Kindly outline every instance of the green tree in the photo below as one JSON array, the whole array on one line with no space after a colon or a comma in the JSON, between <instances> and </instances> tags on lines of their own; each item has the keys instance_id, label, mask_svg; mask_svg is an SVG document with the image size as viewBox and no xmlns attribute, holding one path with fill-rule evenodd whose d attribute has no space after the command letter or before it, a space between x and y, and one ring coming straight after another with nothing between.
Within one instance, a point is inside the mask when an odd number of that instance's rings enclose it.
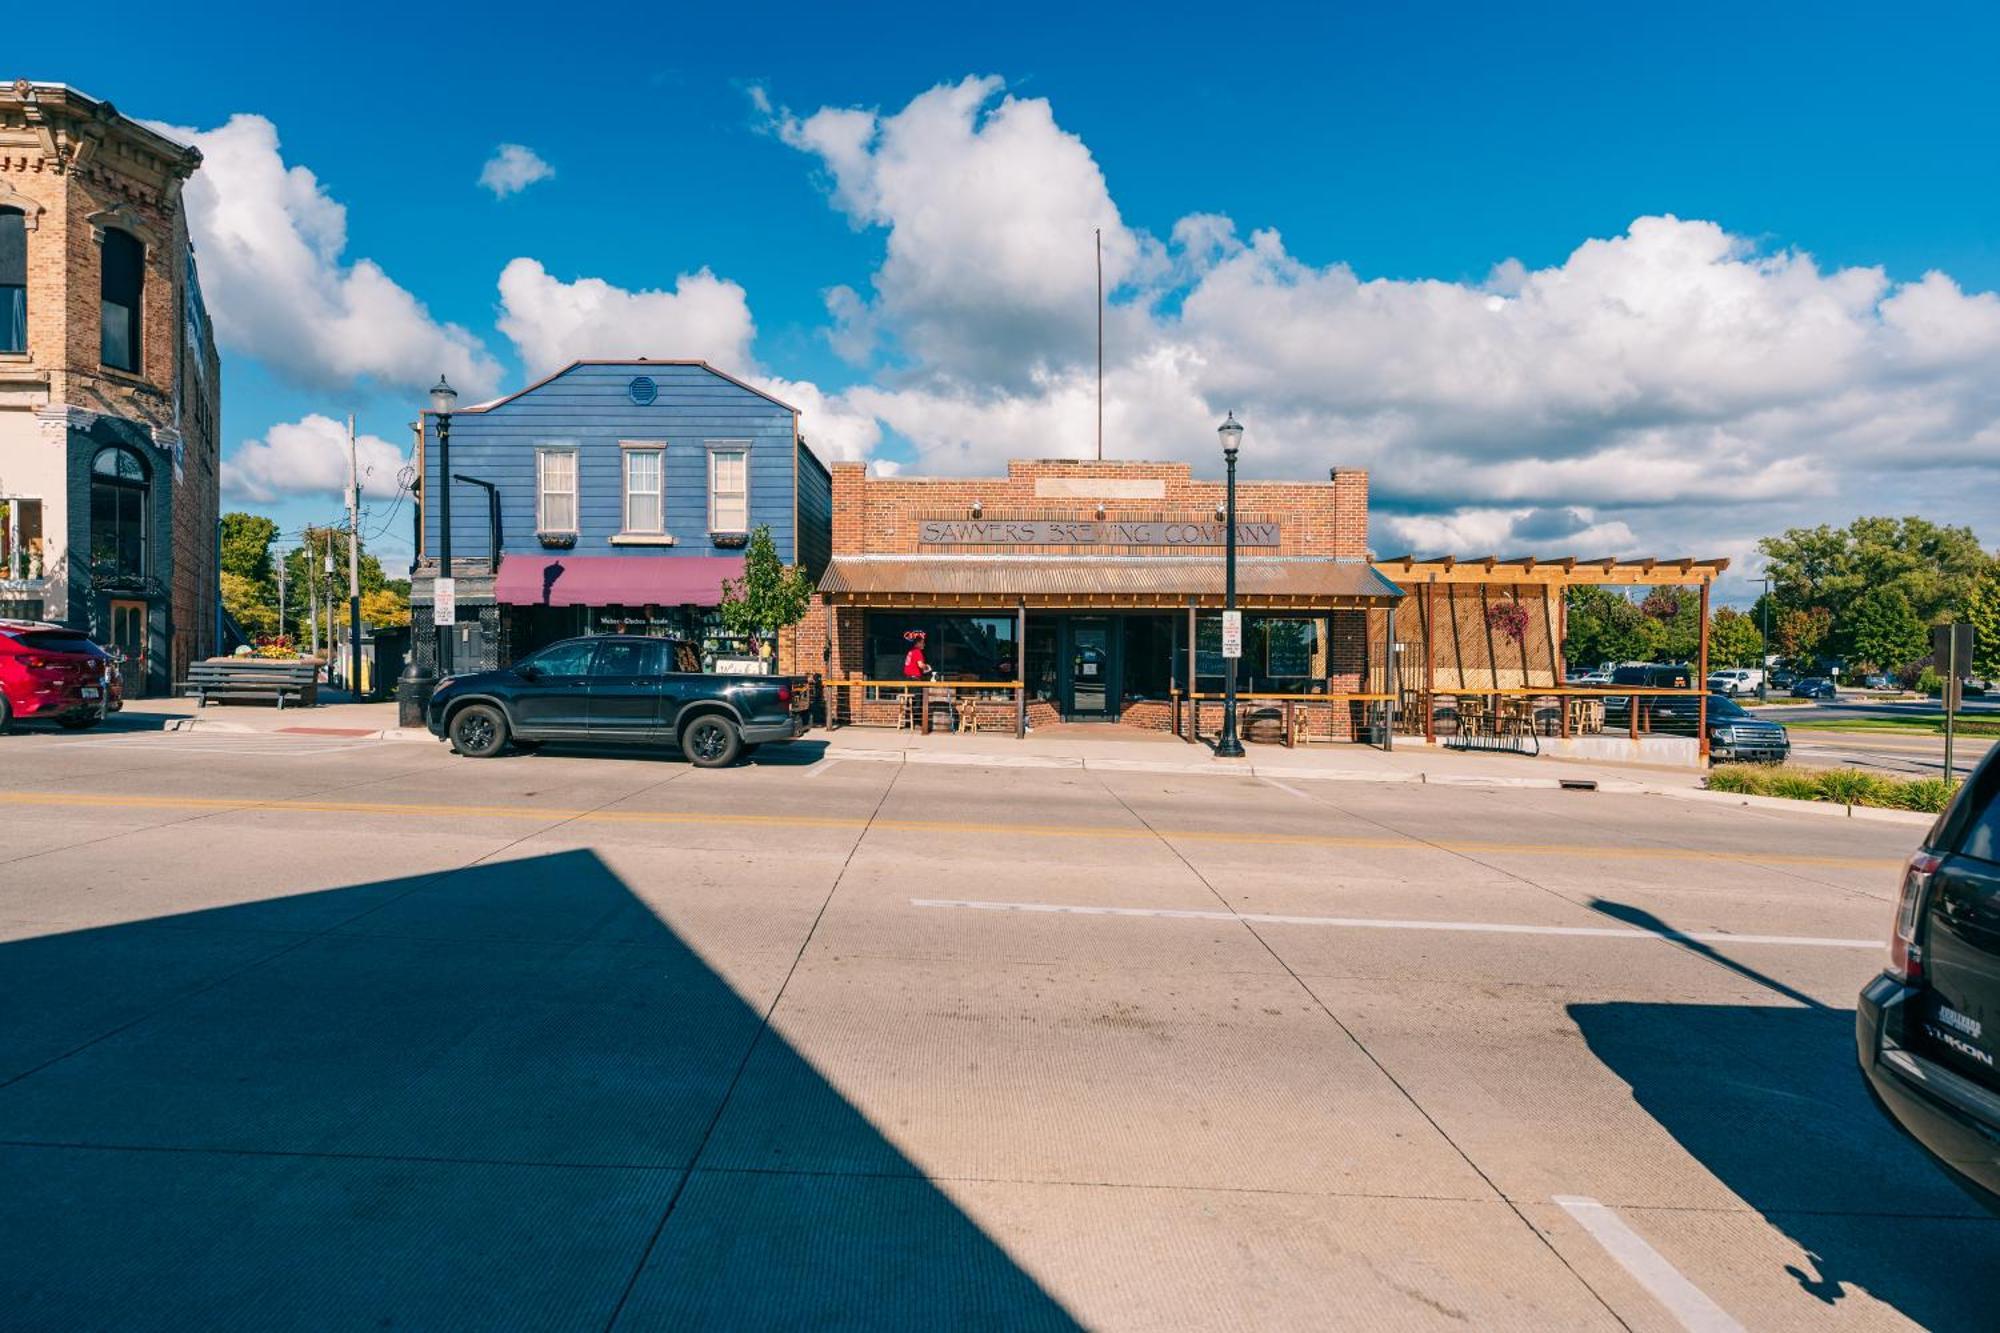
<instances>
[{"instance_id":1,"label":"green tree","mask_svg":"<svg viewBox=\"0 0 2000 1333\"><path fill-rule=\"evenodd\" d=\"M222 598L226 611L248 635L255 639L269 638L278 630L278 618L276 607L264 599L261 591L251 579L240 573L224 569L220 576Z\"/></svg>"},{"instance_id":2,"label":"green tree","mask_svg":"<svg viewBox=\"0 0 2000 1333\"><path fill-rule=\"evenodd\" d=\"M1764 651L1764 641L1758 627L1749 615L1729 607L1720 607L1711 616L1710 641L1711 665L1738 667L1761 666Z\"/></svg>"},{"instance_id":3,"label":"green tree","mask_svg":"<svg viewBox=\"0 0 2000 1333\"><path fill-rule=\"evenodd\" d=\"M1852 657L1859 663L1882 669L1894 669L1924 656L1928 651L1927 626L1919 617L1905 594L1896 586L1881 586L1869 590L1854 602L1848 613L1845 634Z\"/></svg>"},{"instance_id":4,"label":"green tree","mask_svg":"<svg viewBox=\"0 0 2000 1333\"><path fill-rule=\"evenodd\" d=\"M1857 647L1851 614L1861 599L1876 589L1893 589L1903 596L1917 620L1924 625L1963 617L1976 584L1993 570L1994 562L1968 527L1944 527L1917 516L1857 518L1846 527L1795 528L1760 542L1781 605L1792 607L1825 607L1833 619L1827 648L1857 657L1867 656Z\"/></svg>"},{"instance_id":5,"label":"green tree","mask_svg":"<svg viewBox=\"0 0 2000 1333\"><path fill-rule=\"evenodd\" d=\"M1812 607L1788 610L1778 616L1773 628L1773 635L1780 653L1788 660L1802 663L1812 658L1828 640L1832 629L1832 613L1823 607Z\"/></svg>"},{"instance_id":6,"label":"green tree","mask_svg":"<svg viewBox=\"0 0 2000 1333\"><path fill-rule=\"evenodd\" d=\"M1993 572L1979 581L1968 601L1965 619L1971 624L1974 635L1973 675L1983 680L2000 679L2000 572Z\"/></svg>"},{"instance_id":7,"label":"green tree","mask_svg":"<svg viewBox=\"0 0 2000 1333\"><path fill-rule=\"evenodd\" d=\"M773 634L803 618L814 593L813 581L801 568L786 569L779 557L768 526L759 526L752 535L746 552L744 577L723 583L720 615L727 630L739 634Z\"/></svg>"},{"instance_id":8,"label":"green tree","mask_svg":"<svg viewBox=\"0 0 2000 1333\"><path fill-rule=\"evenodd\" d=\"M310 643L309 623L315 596L318 602L323 646L329 603L336 609L332 618L336 626L345 626L348 591L347 532L342 528L306 528L301 544L286 552L283 560L286 576L286 616L292 633L302 643ZM377 558L366 551L364 542L359 561L358 580L365 610L369 596L391 586ZM408 581L399 581L405 602L408 594ZM327 567L329 555L333 563L330 573Z\"/></svg>"},{"instance_id":9,"label":"green tree","mask_svg":"<svg viewBox=\"0 0 2000 1333\"><path fill-rule=\"evenodd\" d=\"M1605 662L1654 660L1664 649L1667 635L1661 621L1649 616L1617 590L1593 585L1573 585L1566 590L1567 631L1564 643L1565 661L1571 665L1590 666Z\"/></svg>"},{"instance_id":10,"label":"green tree","mask_svg":"<svg viewBox=\"0 0 2000 1333\"><path fill-rule=\"evenodd\" d=\"M224 572L235 574L261 587L271 582L274 572L269 548L279 531L277 523L268 517L238 511L222 515L221 564Z\"/></svg>"}]
</instances>

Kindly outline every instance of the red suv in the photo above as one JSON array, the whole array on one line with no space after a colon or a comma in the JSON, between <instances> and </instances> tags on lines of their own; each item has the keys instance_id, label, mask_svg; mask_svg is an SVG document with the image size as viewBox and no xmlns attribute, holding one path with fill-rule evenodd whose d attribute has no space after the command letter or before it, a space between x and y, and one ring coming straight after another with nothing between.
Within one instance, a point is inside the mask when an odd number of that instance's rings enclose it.
<instances>
[{"instance_id":1,"label":"red suv","mask_svg":"<svg viewBox=\"0 0 2000 1333\"><path fill-rule=\"evenodd\" d=\"M0 619L0 732L17 719L51 719L72 730L96 726L115 706L112 699L119 693L115 661L83 634L57 625Z\"/></svg>"}]
</instances>

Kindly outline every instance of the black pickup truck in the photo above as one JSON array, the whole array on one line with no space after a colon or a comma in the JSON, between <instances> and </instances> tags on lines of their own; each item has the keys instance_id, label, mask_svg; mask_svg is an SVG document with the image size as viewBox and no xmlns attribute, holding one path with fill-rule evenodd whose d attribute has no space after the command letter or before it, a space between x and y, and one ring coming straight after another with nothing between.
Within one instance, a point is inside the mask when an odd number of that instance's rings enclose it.
<instances>
[{"instance_id":1,"label":"black pickup truck","mask_svg":"<svg viewBox=\"0 0 2000 1333\"><path fill-rule=\"evenodd\" d=\"M561 641L503 669L442 678L436 685L427 712L427 727L463 756L494 757L510 745L526 752L546 741L675 745L698 767L724 767L766 743L790 742L808 731L811 685L808 679L765 675L723 675L704 673L694 644L645 636L603 635Z\"/></svg>"}]
</instances>

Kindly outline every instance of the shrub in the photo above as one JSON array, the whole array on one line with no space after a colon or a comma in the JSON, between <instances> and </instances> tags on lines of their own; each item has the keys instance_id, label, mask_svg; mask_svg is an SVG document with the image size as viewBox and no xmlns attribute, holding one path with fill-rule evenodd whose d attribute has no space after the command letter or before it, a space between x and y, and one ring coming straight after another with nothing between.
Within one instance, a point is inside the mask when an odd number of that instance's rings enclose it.
<instances>
[{"instance_id":1,"label":"shrub","mask_svg":"<svg viewBox=\"0 0 2000 1333\"><path fill-rule=\"evenodd\" d=\"M1901 784L1896 794L1897 802L1902 808L1929 813L1941 813L1950 801L1954 788L1941 777L1910 780Z\"/></svg>"},{"instance_id":2,"label":"shrub","mask_svg":"<svg viewBox=\"0 0 2000 1333\"><path fill-rule=\"evenodd\" d=\"M1822 799L1824 794L1817 775L1801 771L1778 769L1770 774L1764 794L1790 799L1811 801Z\"/></svg>"},{"instance_id":3,"label":"shrub","mask_svg":"<svg viewBox=\"0 0 2000 1333\"><path fill-rule=\"evenodd\" d=\"M1951 799L1952 789L1943 778L1903 780L1853 769L1813 770L1745 764L1723 764L1710 771L1707 785L1710 790L1739 794L1769 796L1789 799L1912 810L1927 813L1939 813Z\"/></svg>"},{"instance_id":4,"label":"shrub","mask_svg":"<svg viewBox=\"0 0 2000 1333\"><path fill-rule=\"evenodd\" d=\"M1856 769L1831 769L1818 774L1819 793L1826 799L1841 804L1879 805L1888 803L1893 794L1893 789L1888 779Z\"/></svg>"},{"instance_id":5,"label":"shrub","mask_svg":"<svg viewBox=\"0 0 2000 1333\"><path fill-rule=\"evenodd\" d=\"M1918 675L1913 688L1919 693L1937 695L1942 695L1942 678L1932 666L1926 665Z\"/></svg>"}]
</instances>

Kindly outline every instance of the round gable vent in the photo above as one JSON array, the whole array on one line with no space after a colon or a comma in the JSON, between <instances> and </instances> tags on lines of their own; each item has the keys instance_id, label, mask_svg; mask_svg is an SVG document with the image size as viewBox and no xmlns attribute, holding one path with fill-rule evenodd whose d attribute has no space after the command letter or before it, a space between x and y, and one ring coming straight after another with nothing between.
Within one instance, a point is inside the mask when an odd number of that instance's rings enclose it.
<instances>
[{"instance_id":1,"label":"round gable vent","mask_svg":"<svg viewBox=\"0 0 2000 1333\"><path fill-rule=\"evenodd\" d=\"M656 400L658 393L657 385L653 379L642 375L632 379L628 386L629 398L637 405L649 405Z\"/></svg>"}]
</instances>

